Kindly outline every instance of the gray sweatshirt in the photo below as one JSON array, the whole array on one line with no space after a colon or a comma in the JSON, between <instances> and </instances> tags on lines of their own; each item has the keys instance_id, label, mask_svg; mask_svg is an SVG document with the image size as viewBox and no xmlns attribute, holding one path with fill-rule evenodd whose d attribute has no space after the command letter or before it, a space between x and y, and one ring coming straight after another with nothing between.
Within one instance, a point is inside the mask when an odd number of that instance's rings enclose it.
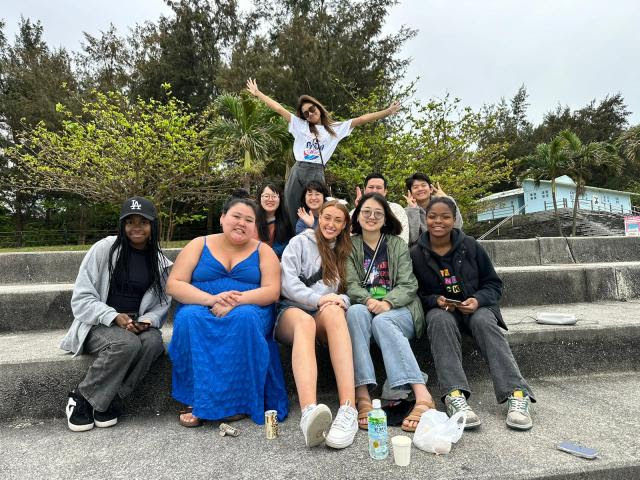
<instances>
[{"instance_id":1,"label":"gray sweatshirt","mask_svg":"<svg viewBox=\"0 0 640 480\"><path fill-rule=\"evenodd\" d=\"M321 258L316 244L315 230L307 229L290 240L282 255L281 262L281 294L284 299L291 303L297 304L306 309L318 309L318 300L324 295L337 292L337 285L326 285L321 278L310 286L305 285L299 277L301 275L306 278L310 278L321 269ZM343 293L342 297L347 308L350 304L349 297Z\"/></svg>"},{"instance_id":2,"label":"gray sweatshirt","mask_svg":"<svg viewBox=\"0 0 640 480\"><path fill-rule=\"evenodd\" d=\"M407 215L409 227L409 238L408 245L411 247L416 244L421 234L427 231L426 216L425 210L421 206L411 207L407 206L405 209ZM452 197L448 197L456 204L456 218L453 227L462 230L463 220L458 207L455 201Z\"/></svg>"},{"instance_id":3,"label":"gray sweatshirt","mask_svg":"<svg viewBox=\"0 0 640 480\"><path fill-rule=\"evenodd\" d=\"M110 326L119 312L106 304L109 291L109 252L117 237L110 236L101 240L92 246L83 259L76 279L71 300L71 308L74 316L74 320L69 330L61 342L60 348L66 351L74 353L74 356L82 353L84 342L89 331L93 326L101 324ZM150 321L152 327L161 328L166 318L172 298L167 297L167 301L162 303L151 287L142 298L139 311L139 319ZM164 272L162 283L164 288L172 262L164 256L159 261L160 268ZM114 262L118 253L114 253Z\"/></svg>"}]
</instances>

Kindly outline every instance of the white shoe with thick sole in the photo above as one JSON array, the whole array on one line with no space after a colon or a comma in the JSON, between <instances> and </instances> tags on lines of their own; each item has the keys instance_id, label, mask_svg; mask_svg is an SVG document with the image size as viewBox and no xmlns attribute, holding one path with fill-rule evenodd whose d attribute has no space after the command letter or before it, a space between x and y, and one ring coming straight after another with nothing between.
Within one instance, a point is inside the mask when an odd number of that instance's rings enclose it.
<instances>
[{"instance_id":1,"label":"white shoe with thick sole","mask_svg":"<svg viewBox=\"0 0 640 480\"><path fill-rule=\"evenodd\" d=\"M304 437L306 446L311 447L317 446L324 441L325 432L329 429L332 421L332 415L330 410L325 404L319 404L306 407L301 418L300 424Z\"/></svg>"}]
</instances>

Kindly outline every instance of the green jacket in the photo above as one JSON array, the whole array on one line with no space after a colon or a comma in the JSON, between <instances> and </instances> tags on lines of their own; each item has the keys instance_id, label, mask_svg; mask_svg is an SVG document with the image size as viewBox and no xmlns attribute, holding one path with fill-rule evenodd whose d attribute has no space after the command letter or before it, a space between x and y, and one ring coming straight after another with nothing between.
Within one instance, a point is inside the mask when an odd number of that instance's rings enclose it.
<instances>
[{"instance_id":1,"label":"green jacket","mask_svg":"<svg viewBox=\"0 0 640 480\"><path fill-rule=\"evenodd\" d=\"M421 303L417 296L418 283L413 273L413 268L407 245L400 237L392 235L386 235L389 273L393 288L384 298L395 308L407 307L411 313L413 319L416 338L420 338L423 333L425 324L423 311ZM371 296L368 290L361 286L365 273L363 265L364 261L363 241L361 235L355 235L351 237L353 247L346 266L347 294L350 298L352 304L365 304Z\"/></svg>"}]
</instances>

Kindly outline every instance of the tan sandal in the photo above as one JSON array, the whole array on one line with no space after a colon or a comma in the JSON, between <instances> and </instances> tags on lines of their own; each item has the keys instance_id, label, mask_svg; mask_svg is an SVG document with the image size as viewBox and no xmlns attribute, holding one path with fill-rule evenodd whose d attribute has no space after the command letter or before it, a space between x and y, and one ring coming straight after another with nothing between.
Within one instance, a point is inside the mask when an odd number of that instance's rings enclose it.
<instances>
[{"instance_id":1,"label":"tan sandal","mask_svg":"<svg viewBox=\"0 0 640 480\"><path fill-rule=\"evenodd\" d=\"M368 419L368 413L372 411L373 407L370 399L364 397L356 398L356 404L358 412L358 424L359 428L364 430L368 430L368 422L363 424L359 422L363 419Z\"/></svg>"},{"instance_id":2,"label":"tan sandal","mask_svg":"<svg viewBox=\"0 0 640 480\"><path fill-rule=\"evenodd\" d=\"M411 427L404 424L407 422L419 422L422 414L430 409L434 409L436 405L432 402L426 401L420 401L416 402L413 408L409 414L405 418L401 426L401 430L408 432L415 432L416 427Z\"/></svg>"},{"instance_id":3,"label":"tan sandal","mask_svg":"<svg viewBox=\"0 0 640 480\"><path fill-rule=\"evenodd\" d=\"M188 407L179 411L179 421L180 425L189 428L199 427L203 425L203 420L197 417L192 414L193 407ZM189 415L189 417L185 416Z\"/></svg>"}]
</instances>

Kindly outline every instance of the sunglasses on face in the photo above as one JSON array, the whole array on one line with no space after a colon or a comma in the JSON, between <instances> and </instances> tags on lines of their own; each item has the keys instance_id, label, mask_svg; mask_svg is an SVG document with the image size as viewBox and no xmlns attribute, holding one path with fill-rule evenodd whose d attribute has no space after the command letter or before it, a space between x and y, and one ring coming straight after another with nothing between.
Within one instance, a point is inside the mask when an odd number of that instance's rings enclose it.
<instances>
[{"instance_id":1,"label":"sunglasses on face","mask_svg":"<svg viewBox=\"0 0 640 480\"><path fill-rule=\"evenodd\" d=\"M312 114L316 113L317 109L318 108L314 105L311 105L307 110L303 110L303 112L302 112L304 117L307 118Z\"/></svg>"}]
</instances>

